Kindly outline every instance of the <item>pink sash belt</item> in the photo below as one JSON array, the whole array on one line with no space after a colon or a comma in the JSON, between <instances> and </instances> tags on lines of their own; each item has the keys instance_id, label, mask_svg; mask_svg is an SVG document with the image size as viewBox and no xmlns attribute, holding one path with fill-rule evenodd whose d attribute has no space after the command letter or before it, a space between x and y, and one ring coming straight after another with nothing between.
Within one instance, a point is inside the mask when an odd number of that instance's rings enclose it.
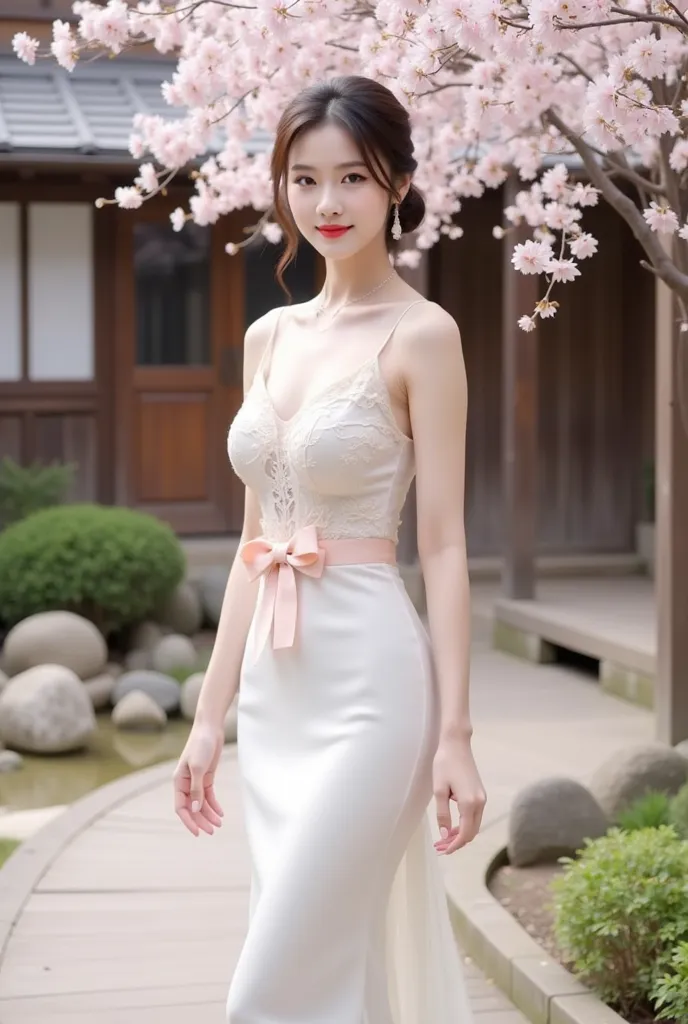
<instances>
[{"instance_id":1,"label":"pink sash belt","mask_svg":"<svg viewBox=\"0 0 688 1024\"><path fill-rule=\"evenodd\" d=\"M318 539L316 526L305 526L296 531L288 541L272 542L263 537L250 540L240 548L239 554L252 581L264 574L264 585L256 611L254 656L258 657L273 626L273 648L293 647L297 618L297 591L295 570L319 579L325 566L368 563L396 564L396 543L388 538L362 538Z\"/></svg>"}]
</instances>

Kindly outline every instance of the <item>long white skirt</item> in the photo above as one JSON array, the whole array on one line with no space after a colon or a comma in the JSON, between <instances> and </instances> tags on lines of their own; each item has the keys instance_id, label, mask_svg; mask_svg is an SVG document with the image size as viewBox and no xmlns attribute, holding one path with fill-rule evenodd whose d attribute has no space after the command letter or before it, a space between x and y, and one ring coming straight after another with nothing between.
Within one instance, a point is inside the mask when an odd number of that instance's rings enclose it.
<instances>
[{"instance_id":1,"label":"long white skirt","mask_svg":"<svg viewBox=\"0 0 688 1024\"><path fill-rule=\"evenodd\" d=\"M239 690L237 754L252 870L248 933L229 990L227 1009L229 1024L469 1024L470 1014L460 958L452 934L440 864L431 840L432 762L438 739L439 702L429 640L395 565L327 566L319 580L297 573L298 617L295 647L273 650L270 639L254 664L252 659L253 625L249 633Z\"/></svg>"}]
</instances>

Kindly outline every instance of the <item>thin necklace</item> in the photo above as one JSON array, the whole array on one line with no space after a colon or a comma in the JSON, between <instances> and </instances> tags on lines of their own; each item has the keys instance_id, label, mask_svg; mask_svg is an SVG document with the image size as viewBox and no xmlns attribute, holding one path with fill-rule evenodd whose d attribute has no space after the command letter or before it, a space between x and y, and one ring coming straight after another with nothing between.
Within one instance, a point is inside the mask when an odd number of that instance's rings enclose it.
<instances>
[{"instance_id":1,"label":"thin necklace","mask_svg":"<svg viewBox=\"0 0 688 1024\"><path fill-rule=\"evenodd\" d=\"M331 320L345 307L358 302L362 301L380 289L395 276L396 272L394 269L390 275L374 288L362 296L346 301L339 306L332 315ZM328 309L322 302L315 312L316 319L320 318Z\"/></svg>"}]
</instances>

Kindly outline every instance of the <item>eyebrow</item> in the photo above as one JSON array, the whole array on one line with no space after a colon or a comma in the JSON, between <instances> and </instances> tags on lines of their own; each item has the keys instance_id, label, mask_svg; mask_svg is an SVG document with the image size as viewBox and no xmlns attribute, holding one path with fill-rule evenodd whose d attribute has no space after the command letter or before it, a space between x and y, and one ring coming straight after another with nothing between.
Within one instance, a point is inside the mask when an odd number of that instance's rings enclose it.
<instances>
[{"instance_id":1,"label":"eyebrow","mask_svg":"<svg viewBox=\"0 0 688 1024\"><path fill-rule=\"evenodd\" d=\"M337 164L335 168L337 170L354 167L366 166L364 161L359 160ZM290 171L313 171L317 169L313 167L314 166L302 164L293 164Z\"/></svg>"}]
</instances>

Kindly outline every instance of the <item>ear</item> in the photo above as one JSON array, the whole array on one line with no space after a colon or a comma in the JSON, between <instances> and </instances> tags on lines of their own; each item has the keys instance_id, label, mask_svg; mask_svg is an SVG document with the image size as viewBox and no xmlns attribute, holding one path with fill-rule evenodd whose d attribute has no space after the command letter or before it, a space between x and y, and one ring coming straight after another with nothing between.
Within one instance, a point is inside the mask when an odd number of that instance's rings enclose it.
<instances>
[{"instance_id":1,"label":"ear","mask_svg":"<svg viewBox=\"0 0 688 1024\"><path fill-rule=\"evenodd\" d=\"M397 185L397 190L400 197L400 202L403 202L410 189L412 180L411 175L404 175L399 181Z\"/></svg>"}]
</instances>

